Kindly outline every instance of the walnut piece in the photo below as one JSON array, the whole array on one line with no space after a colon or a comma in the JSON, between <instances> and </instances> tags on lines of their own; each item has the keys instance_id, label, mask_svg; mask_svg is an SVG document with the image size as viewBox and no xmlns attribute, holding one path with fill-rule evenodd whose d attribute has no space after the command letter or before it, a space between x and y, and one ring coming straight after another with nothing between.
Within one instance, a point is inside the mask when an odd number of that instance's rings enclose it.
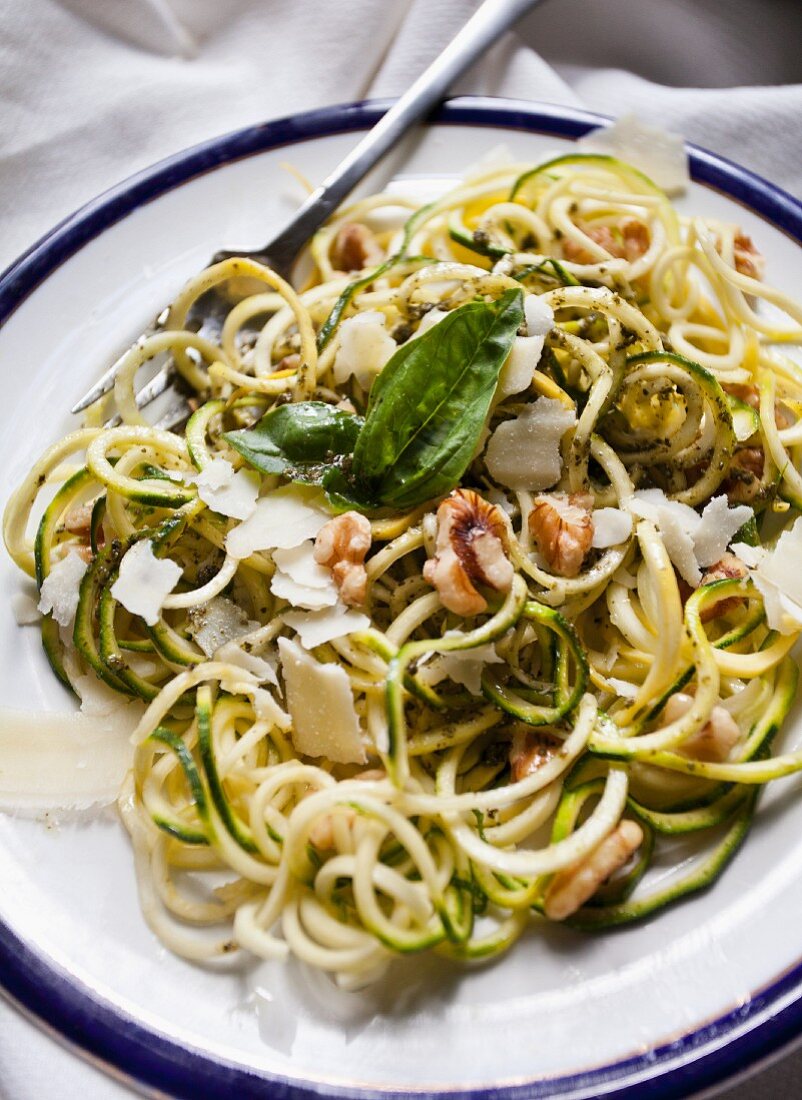
<instances>
[{"instance_id":1,"label":"walnut piece","mask_svg":"<svg viewBox=\"0 0 802 1100\"><path fill-rule=\"evenodd\" d=\"M731 504L749 504L759 498L764 492L763 478L765 461L765 455L762 447L745 447L735 452L731 459L728 473L721 486Z\"/></svg>"},{"instance_id":2,"label":"walnut piece","mask_svg":"<svg viewBox=\"0 0 802 1100\"><path fill-rule=\"evenodd\" d=\"M335 812L329 812L316 820L309 831L309 840L318 851L329 851L336 848L335 825ZM366 782L379 781L386 778L386 772L380 768L371 768L355 774L352 779ZM340 805L337 812L349 831L360 816L355 809L346 805Z\"/></svg>"},{"instance_id":3,"label":"walnut piece","mask_svg":"<svg viewBox=\"0 0 802 1100\"><path fill-rule=\"evenodd\" d=\"M517 782L528 777L549 762L560 748L561 742L554 736L542 731L528 730L514 733L509 755L512 782Z\"/></svg>"},{"instance_id":4,"label":"walnut piece","mask_svg":"<svg viewBox=\"0 0 802 1100\"><path fill-rule=\"evenodd\" d=\"M757 280L762 280L765 270L765 259L748 236L738 229L734 241L734 255L735 267L738 272Z\"/></svg>"},{"instance_id":5,"label":"walnut piece","mask_svg":"<svg viewBox=\"0 0 802 1100\"><path fill-rule=\"evenodd\" d=\"M645 253L649 246L650 240L648 227L642 222L629 218L621 223L618 234L614 233L614 228L608 225L588 226L582 225L578 226L587 236L615 258L624 258L632 263ZM566 260L582 264L591 264L600 262L598 257L592 255L586 248L570 239L565 239L563 243L563 256Z\"/></svg>"},{"instance_id":6,"label":"walnut piece","mask_svg":"<svg viewBox=\"0 0 802 1100\"><path fill-rule=\"evenodd\" d=\"M715 705L711 713L710 718L704 727L681 744L676 751L689 758L707 762L720 762L726 760L735 744L740 740L741 735L739 727L729 712L723 706ZM686 714L693 704L693 697L687 693L677 692L670 697L663 710L663 716L667 726Z\"/></svg>"},{"instance_id":7,"label":"walnut piece","mask_svg":"<svg viewBox=\"0 0 802 1100\"><path fill-rule=\"evenodd\" d=\"M336 270L347 272L360 271L366 267L380 264L384 258L384 254L373 232L363 224L346 222L340 227L335 237L331 250L331 263Z\"/></svg>"},{"instance_id":8,"label":"walnut piece","mask_svg":"<svg viewBox=\"0 0 802 1100\"><path fill-rule=\"evenodd\" d=\"M758 389L755 385L749 384L728 383L722 387L729 394L758 411L760 406L760 398ZM775 401L775 423L778 429L782 430L792 425L794 421L790 412L784 407L780 401Z\"/></svg>"},{"instance_id":9,"label":"walnut piece","mask_svg":"<svg viewBox=\"0 0 802 1100\"><path fill-rule=\"evenodd\" d=\"M592 544L594 530L592 517L593 495L583 493L567 495L560 493L538 496L528 518L529 530L540 553L551 571L564 577L575 577L580 571L584 560Z\"/></svg>"},{"instance_id":10,"label":"walnut piece","mask_svg":"<svg viewBox=\"0 0 802 1100\"><path fill-rule=\"evenodd\" d=\"M473 490L457 489L439 505L437 513L436 554L424 564L423 576L437 590L444 607L464 617L479 614L487 609L487 602L475 586L482 585L497 591L509 591L515 571L507 555L507 530L502 513Z\"/></svg>"},{"instance_id":11,"label":"walnut piece","mask_svg":"<svg viewBox=\"0 0 802 1100\"><path fill-rule=\"evenodd\" d=\"M704 572L701 581L702 586L711 584L717 581L728 579L743 578L747 576L749 569L733 554L727 551L720 560ZM708 622L725 614L742 603L742 597L732 596L718 601L704 610L700 617L702 622Z\"/></svg>"},{"instance_id":12,"label":"walnut piece","mask_svg":"<svg viewBox=\"0 0 802 1100\"><path fill-rule=\"evenodd\" d=\"M577 865L556 874L547 889L544 901L544 911L547 918L554 921L564 920L578 910L614 872L624 866L643 841L643 831L635 821L625 819L590 854Z\"/></svg>"},{"instance_id":13,"label":"walnut piece","mask_svg":"<svg viewBox=\"0 0 802 1100\"><path fill-rule=\"evenodd\" d=\"M367 574L363 563L371 545L371 532L370 521L363 515L355 511L349 511L330 520L319 531L315 541L313 555L316 562L330 569L342 600L348 606L362 606L366 598Z\"/></svg>"}]
</instances>

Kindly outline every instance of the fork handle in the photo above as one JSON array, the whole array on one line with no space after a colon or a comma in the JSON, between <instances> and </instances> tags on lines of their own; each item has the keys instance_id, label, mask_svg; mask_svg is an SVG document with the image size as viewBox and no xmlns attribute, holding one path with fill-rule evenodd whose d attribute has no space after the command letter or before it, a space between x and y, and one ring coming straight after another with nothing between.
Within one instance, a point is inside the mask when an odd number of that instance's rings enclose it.
<instances>
[{"instance_id":1,"label":"fork handle","mask_svg":"<svg viewBox=\"0 0 802 1100\"><path fill-rule=\"evenodd\" d=\"M264 250L276 264L290 264L296 257L301 243L309 238L329 217L345 198L377 162L413 124L426 114L443 98L454 81L523 15L543 0L485 0L445 49L417 79L303 204L286 228Z\"/></svg>"}]
</instances>

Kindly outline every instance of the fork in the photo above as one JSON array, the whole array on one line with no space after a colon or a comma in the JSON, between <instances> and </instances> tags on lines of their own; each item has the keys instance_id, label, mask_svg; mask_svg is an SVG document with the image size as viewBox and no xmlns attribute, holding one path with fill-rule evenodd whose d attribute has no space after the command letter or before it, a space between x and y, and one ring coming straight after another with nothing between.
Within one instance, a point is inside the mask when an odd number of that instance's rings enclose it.
<instances>
[{"instance_id":1,"label":"fork","mask_svg":"<svg viewBox=\"0 0 802 1100\"><path fill-rule=\"evenodd\" d=\"M522 16L543 0L485 0L448 46L383 116L315 191L310 194L286 227L263 248L253 251L220 251L213 256L211 264L234 257L250 258L269 267L289 281L295 263L314 232L322 225L370 170L400 139L405 133L444 97L452 83ZM136 395L137 406L141 409L172 388L176 401L156 426L164 428L176 427L189 415L190 405L174 384L177 373L168 362ZM212 336L219 331L222 300L213 289L193 305L192 322L201 336ZM125 358L123 354L71 409L72 414L84 410L111 390ZM149 335L163 327L168 311L164 309L143 336ZM118 417L108 423L119 423Z\"/></svg>"}]
</instances>

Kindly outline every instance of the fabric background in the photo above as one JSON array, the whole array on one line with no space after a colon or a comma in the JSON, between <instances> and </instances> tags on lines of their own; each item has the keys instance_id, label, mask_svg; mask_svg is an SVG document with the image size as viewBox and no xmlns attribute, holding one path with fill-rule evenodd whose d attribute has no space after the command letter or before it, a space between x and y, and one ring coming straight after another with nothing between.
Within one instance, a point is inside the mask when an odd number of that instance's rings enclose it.
<instances>
[{"instance_id":1,"label":"fabric background","mask_svg":"<svg viewBox=\"0 0 802 1100\"><path fill-rule=\"evenodd\" d=\"M474 0L0 0L0 268L67 214L122 178L181 148L244 125L337 102L399 94L451 38L477 5ZM802 192L802 65L800 54L802 7L797 0L547 0L462 79L455 90L579 105L611 115L634 110L647 122L661 124L768 177L799 197ZM70 1054L0 1001L0 1100L123 1100L131 1093ZM727 1100L751 1100L802 1093L802 1057L790 1057L726 1092Z\"/></svg>"}]
</instances>

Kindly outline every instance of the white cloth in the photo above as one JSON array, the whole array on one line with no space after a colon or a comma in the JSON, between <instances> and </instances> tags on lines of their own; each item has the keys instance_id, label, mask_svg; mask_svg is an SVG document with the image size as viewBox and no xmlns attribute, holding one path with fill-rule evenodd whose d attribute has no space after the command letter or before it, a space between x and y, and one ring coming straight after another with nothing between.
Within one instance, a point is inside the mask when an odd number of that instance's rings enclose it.
<instances>
[{"instance_id":1,"label":"white cloth","mask_svg":"<svg viewBox=\"0 0 802 1100\"><path fill-rule=\"evenodd\" d=\"M476 0L24 0L0 0L0 267L77 206L137 170L188 145L247 124L336 102L398 94L445 45L474 9ZM798 195L802 190L802 88L798 57L802 12L797 0L548 0L461 80L457 90L580 105L611 115L631 111L748 166ZM0 1100L122 1099L130 1093L60 1048L0 1002ZM785 1063L732 1092L740 1098L794 1093L794 1064Z\"/></svg>"}]
</instances>

